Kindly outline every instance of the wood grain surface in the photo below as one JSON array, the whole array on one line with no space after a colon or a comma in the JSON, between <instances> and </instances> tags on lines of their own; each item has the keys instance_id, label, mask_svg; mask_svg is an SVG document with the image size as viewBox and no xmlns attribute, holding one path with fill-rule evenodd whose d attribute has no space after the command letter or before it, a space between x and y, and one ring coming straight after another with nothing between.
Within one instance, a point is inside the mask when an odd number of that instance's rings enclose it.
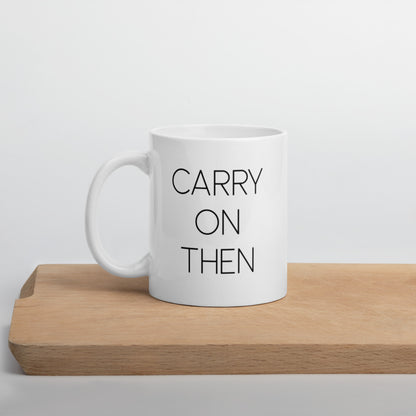
<instances>
[{"instance_id":1,"label":"wood grain surface","mask_svg":"<svg viewBox=\"0 0 416 416\"><path fill-rule=\"evenodd\" d=\"M416 373L416 265L336 264L298 264L289 264L288 295L284 299L264 305L232 308L203 308L165 303L149 296L147 278L125 279L110 275L96 265L40 265L22 287L20 299L16 299L9 336L9 347L26 374L53 375L164 374L244 374L267 373Z\"/></svg>"}]
</instances>

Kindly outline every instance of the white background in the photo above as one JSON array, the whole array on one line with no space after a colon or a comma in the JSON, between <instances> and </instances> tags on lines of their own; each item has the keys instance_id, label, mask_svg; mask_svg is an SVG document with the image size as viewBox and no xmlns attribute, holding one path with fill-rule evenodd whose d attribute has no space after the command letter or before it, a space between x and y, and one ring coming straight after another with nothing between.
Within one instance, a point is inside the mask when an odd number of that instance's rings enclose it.
<instances>
[{"instance_id":1,"label":"white background","mask_svg":"<svg viewBox=\"0 0 416 416\"><path fill-rule=\"evenodd\" d=\"M69 415L87 406L101 408L101 414L109 414L124 404L137 414L139 409L148 414L161 412L163 405L168 413L191 411L201 414L215 411L248 413L263 407L263 413L285 410L287 414L350 414L360 408L367 414L378 409L378 414L415 414L416 404L409 402L416 380L415 376L286 376L218 377L44 378L23 376L7 351L7 335L13 304L23 283L37 263L92 263L85 239L83 219L86 194L95 169L106 159L125 149L148 149L147 131L154 126L184 123L244 123L274 126L289 131L289 262L416 262L416 82L416 26L414 22L416 9L412 1L259 1L210 0L206 1L4 1L0 2L0 303L2 366L0 389L0 409L7 409L7 415L22 414L29 407L33 414L47 414L48 409ZM131 261L147 250L148 185L145 176L128 167L113 175L104 190L101 207L102 234L107 247L119 260Z\"/></svg>"}]
</instances>

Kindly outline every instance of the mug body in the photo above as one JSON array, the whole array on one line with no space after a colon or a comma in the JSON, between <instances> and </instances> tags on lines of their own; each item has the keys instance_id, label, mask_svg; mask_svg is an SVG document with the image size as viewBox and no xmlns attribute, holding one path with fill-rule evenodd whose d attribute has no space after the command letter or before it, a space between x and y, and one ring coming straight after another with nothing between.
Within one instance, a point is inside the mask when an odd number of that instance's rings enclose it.
<instances>
[{"instance_id":1,"label":"mug body","mask_svg":"<svg viewBox=\"0 0 416 416\"><path fill-rule=\"evenodd\" d=\"M189 125L158 128L151 131L151 150L149 154L149 172L151 183L151 213L149 291L152 296L161 300L185 305L227 307L259 304L278 300L286 295L287 287L287 165L287 137L285 133L272 128L234 125Z\"/></svg>"}]
</instances>

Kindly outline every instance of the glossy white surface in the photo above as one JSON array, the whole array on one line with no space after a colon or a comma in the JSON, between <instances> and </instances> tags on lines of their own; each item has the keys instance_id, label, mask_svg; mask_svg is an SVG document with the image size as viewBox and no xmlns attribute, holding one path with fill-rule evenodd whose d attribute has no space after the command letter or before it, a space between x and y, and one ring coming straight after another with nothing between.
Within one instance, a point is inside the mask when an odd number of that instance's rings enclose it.
<instances>
[{"instance_id":1,"label":"glossy white surface","mask_svg":"<svg viewBox=\"0 0 416 416\"><path fill-rule=\"evenodd\" d=\"M287 134L271 128L235 125L189 125L158 128L151 131L151 151L147 154L131 152L115 157L102 166L93 180L88 197L86 215L86 227L88 242L96 261L109 272L122 277L137 277L149 274L149 290L152 296L165 301L196 306L244 306L275 301L286 295L287 287ZM136 166L150 175L151 202L150 219L142 219L150 224L150 254L130 266L122 266L113 261L102 246L97 223L97 201L103 185L108 176L117 169L129 165ZM146 199L140 189L131 189L130 192L138 192Z\"/></svg>"},{"instance_id":2,"label":"glossy white surface","mask_svg":"<svg viewBox=\"0 0 416 416\"><path fill-rule=\"evenodd\" d=\"M137 277L146 276L149 272L149 256L147 255L133 264L128 266L119 264L109 256L102 244L98 224L98 200L104 183L111 173L124 166L135 166L145 173L149 173L149 163L147 154L136 152L127 152L117 156L103 164L95 176L89 190L86 209L85 220L86 235L89 247L95 259L104 269L113 274L123 277ZM114 222L117 223L117 218Z\"/></svg>"}]
</instances>

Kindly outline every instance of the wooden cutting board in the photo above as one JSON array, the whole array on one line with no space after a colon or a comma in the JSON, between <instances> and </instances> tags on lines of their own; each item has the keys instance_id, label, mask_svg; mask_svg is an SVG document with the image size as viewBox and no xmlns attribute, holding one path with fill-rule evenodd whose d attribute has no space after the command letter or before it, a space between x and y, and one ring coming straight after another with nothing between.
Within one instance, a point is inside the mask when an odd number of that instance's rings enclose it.
<instances>
[{"instance_id":1,"label":"wooden cutting board","mask_svg":"<svg viewBox=\"0 0 416 416\"><path fill-rule=\"evenodd\" d=\"M147 278L125 279L112 276L96 265L40 265L22 288L20 297L15 304L9 337L9 347L26 374L53 375L158 374L243 374L266 373L416 373L416 265L324 264L289 264L288 297L273 303L256 306L232 308L203 308L170 304L149 297Z\"/></svg>"}]
</instances>

